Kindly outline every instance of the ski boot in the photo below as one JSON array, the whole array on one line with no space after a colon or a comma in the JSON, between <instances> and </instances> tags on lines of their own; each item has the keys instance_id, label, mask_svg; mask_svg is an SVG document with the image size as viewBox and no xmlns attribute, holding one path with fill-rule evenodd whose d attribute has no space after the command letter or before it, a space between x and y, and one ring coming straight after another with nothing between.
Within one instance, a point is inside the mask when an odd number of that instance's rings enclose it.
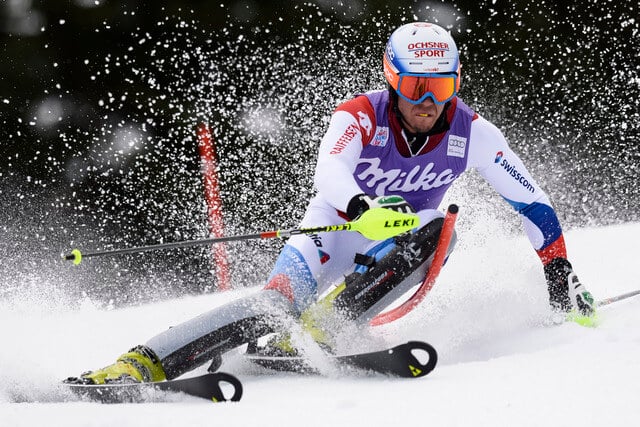
<instances>
[{"instance_id":1,"label":"ski boot","mask_svg":"<svg viewBox=\"0 0 640 427\"><path fill-rule=\"evenodd\" d=\"M338 293L344 288L342 287L328 295L328 296L314 304L302 313L299 319L299 323L301 327L301 331L309 337L321 348L328 353L333 353L335 346L334 337L330 330L330 326L336 321L328 322L329 319L336 319L336 314L333 308L333 300ZM250 343L247 353L252 354L258 354L262 356L277 357L296 357L300 355L298 350L292 339L291 332L281 332L271 336L264 346L258 346L256 341Z\"/></svg>"},{"instance_id":2,"label":"ski boot","mask_svg":"<svg viewBox=\"0 0 640 427\"><path fill-rule=\"evenodd\" d=\"M271 336L264 346L257 346L257 342L250 343L247 353L252 354L258 354L262 356L277 357L295 357L299 355L298 351L291 341L291 335L287 332L282 332Z\"/></svg>"},{"instance_id":3,"label":"ski boot","mask_svg":"<svg viewBox=\"0 0 640 427\"><path fill-rule=\"evenodd\" d=\"M144 346L137 346L119 357L115 363L101 369L84 373L79 378L71 377L66 380L65 383L88 384L124 383L151 382L162 381L167 378L159 360L152 350Z\"/></svg>"}]
</instances>

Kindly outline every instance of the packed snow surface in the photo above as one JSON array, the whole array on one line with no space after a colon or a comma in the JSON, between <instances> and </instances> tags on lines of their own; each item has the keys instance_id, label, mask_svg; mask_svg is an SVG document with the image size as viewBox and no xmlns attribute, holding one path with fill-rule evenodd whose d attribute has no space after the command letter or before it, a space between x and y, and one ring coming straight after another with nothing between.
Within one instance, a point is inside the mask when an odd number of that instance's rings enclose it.
<instances>
[{"instance_id":1,"label":"packed snow surface","mask_svg":"<svg viewBox=\"0 0 640 427\"><path fill-rule=\"evenodd\" d=\"M69 400L58 384L63 378L110 363L121 353L170 326L257 289L246 289L118 309L104 309L88 300L81 304L65 303L63 299L32 295L0 301L0 343L0 425L5 426L206 426L388 426L419 425L444 426L534 426L577 425L582 426L631 425L640 417L640 327L640 295L599 309L600 325L589 329L572 323L549 325L545 286L540 264L525 238L487 240L482 248L460 246L451 257L433 291L417 310L397 322L373 330L375 341L393 344L412 339L428 340L439 350L440 360L434 372L423 379L410 380L365 374L345 375L337 371L324 376L304 376L271 372L251 366L237 354L229 354L221 369L239 376L245 387L242 402L214 404L202 400L181 396L162 403L107 405ZM639 256L640 224L625 224L609 227L569 230L566 235L570 257L578 275L598 300L638 289L636 263Z\"/></svg>"}]
</instances>

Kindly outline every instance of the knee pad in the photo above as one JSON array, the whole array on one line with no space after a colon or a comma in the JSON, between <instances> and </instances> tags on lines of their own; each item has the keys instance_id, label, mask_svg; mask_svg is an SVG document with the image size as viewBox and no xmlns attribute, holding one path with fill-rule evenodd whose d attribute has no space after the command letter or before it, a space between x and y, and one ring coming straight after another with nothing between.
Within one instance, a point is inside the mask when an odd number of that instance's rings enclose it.
<instances>
[{"instance_id":1,"label":"knee pad","mask_svg":"<svg viewBox=\"0 0 640 427\"><path fill-rule=\"evenodd\" d=\"M437 246L444 218L436 218L415 232L406 234L378 243L365 253L355 258L357 265L353 273L347 276L344 289L335 299L334 305L348 317L360 321L368 321L398 299L406 292L423 280L433 258L434 253ZM451 253L455 244L455 232L446 254Z\"/></svg>"}]
</instances>

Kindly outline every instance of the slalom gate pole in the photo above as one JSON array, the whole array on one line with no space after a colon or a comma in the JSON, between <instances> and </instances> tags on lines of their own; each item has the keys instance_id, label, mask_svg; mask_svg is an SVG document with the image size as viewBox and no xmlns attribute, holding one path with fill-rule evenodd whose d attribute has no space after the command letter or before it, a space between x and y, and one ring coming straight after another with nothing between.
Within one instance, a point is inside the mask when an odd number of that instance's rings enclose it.
<instances>
[{"instance_id":1,"label":"slalom gate pole","mask_svg":"<svg viewBox=\"0 0 640 427\"><path fill-rule=\"evenodd\" d=\"M451 204L448 208L446 213L434 255L433 259L423 282L415 293L406 301L402 305L383 313L378 314L369 322L373 326L379 326L396 320L404 316L411 311L424 299L428 292L432 289L444 263L454 230L455 223L459 209L457 205Z\"/></svg>"},{"instance_id":2,"label":"slalom gate pole","mask_svg":"<svg viewBox=\"0 0 640 427\"><path fill-rule=\"evenodd\" d=\"M622 300L638 295L640 295L640 290L636 290L627 293L612 297L601 300L596 302L596 306L599 307L603 306Z\"/></svg>"},{"instance_id":3,"label":"slalom gate pole","mask_svg":"<svg viewBox=\"0 0 640 427\"><path fill-rule=\"evenodd\" d=\"M76 248L69 254L63 256L64 260L71 261L76 265L80 264L83 258L129 254L158 250L176 249L217 243L257 239L280 238L288 238L295 235L304 234L314 234L322 232L349 231L355 231L372 240L384 240L410 230L419 226L420 221L417 215L398 212L384 208L373 208L366 211L354 221L336 225L269 231L250 234L231 236L225 236L152 245L88 253L83 253Z\"/></svg>"},{"instance_id":4,"label":"slalom gate pole","mask_svg":"<svg viewBox=\"0 0 640 427\"><path fill-rule=\"evenodd\" d=\"M212 133L210 127L204 123L200 123L197 127L196 131L198 152L200 157L204 188L204 194L208 210L208 216L209 230L212 237L222 237L224 234L224 227L222 207L222 199L220 193L220 187L218 175L218 160ZM211 255L216 281L216 286L218 290L229 290L231 281L228 257L225 245L221 244L213 244Z\"/></svg>"}]
</instances>

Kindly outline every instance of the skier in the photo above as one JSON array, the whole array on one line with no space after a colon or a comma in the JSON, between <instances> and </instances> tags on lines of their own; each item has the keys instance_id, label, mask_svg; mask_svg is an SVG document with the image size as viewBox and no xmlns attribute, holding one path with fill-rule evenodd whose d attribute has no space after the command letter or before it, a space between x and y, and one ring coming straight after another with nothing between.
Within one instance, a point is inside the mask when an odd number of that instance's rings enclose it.
<instances>
[{"instance_id":1,"label":"skier","mask_svg":"<svg viewBox=\"0 0 640 427\"><path fill-rule=\"evenodd\" d=\"M432 23L416 22L401 26L391 34L383 55L383 71L389 88L359 95L339 105L333 114L327 131L320 144L314 182L318 193L310 202L301 223L302 227L340 223L357 218L370 208L383 208L406 212L417 212L423 225L442 215L437 209L448 188L465 171L474 168L521 216L526 234L543 263L552 311L589 317L595 315L594 299L578 279L567 256L562 230L548 197L508 145L500 130L469 107L457 96L461 82L461 68L456 44L447 31ZM372 242L358 233L339 232L293 236L283 248L265 288L256 295L233 302L169 329L120 357L114 365L81 375L78 382L98 384L113 381L155 381L176 377L218 356L223 352L275 330L279 314L284 312L299 316L324 292L354 269L354 254L369 254L378 259L394 245L394 241Z\"/></svg>"}]
</instances>

